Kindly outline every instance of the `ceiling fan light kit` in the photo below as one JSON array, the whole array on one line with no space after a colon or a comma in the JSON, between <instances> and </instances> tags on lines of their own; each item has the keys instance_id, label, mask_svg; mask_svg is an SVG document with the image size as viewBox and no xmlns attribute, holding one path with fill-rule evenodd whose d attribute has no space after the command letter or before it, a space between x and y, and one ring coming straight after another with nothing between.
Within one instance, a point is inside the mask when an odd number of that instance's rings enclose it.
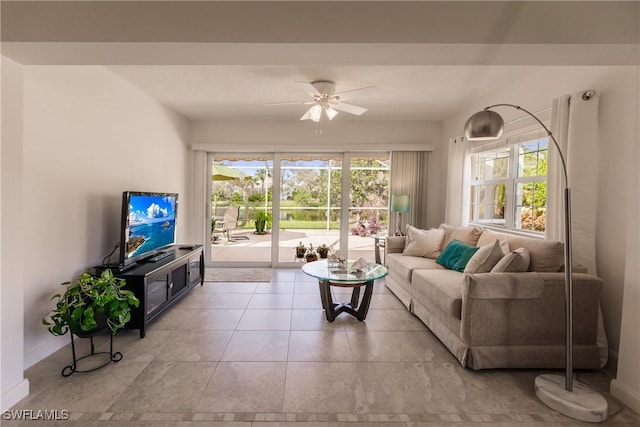
<instances>
[{"instance_id":1,"label":"ceiling fan light kit","mask_svg":"<svg viewBox=\"0 0 640 427\"><path fill-rule=\"evenodd\" d=\"M335 118L340 111L356 115L362 115L368 110L363 107L345 103L341 101L341 94L335 94L335 84L333 81L321 80L309 82L298 82L307 86L308 92L314 99L310 101L299 101L272 103L264 104L267 106L290 105L299 104L312 106L301 116L300 120L311 120L315 122L320 122L323 111L327 119L331 120ZM343 92L343 93L374 89L377 93L375 86L369 86Z\"/></svg>"}]
</instances>

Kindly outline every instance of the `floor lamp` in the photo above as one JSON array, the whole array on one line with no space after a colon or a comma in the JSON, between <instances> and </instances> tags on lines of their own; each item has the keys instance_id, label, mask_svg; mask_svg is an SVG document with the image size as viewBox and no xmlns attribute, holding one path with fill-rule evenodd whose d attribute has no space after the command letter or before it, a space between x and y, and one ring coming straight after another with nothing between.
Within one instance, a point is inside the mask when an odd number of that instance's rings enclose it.
<instances>
[{"instance_id":1,"label":"floor lamp","mask_svg":"<svg viewBox=\"0 0 640 427\"><path fill-rule=\"evenodd\" d=\"M401 214L409 211L410 203L409 195L391 195L391 212L397 213L396 225L397 231L393 234L396 236L403 236L404 234L401 229Z\"/></svg>"},{"instance_id":2,"label":"floor lamp","mask_svg":"<svg viewBox=\"0 0 640 427\"><path fill-rule=\"evenodd\" d=\"M600 394L581 383L573 380L573 341L572 337L573 325L573 302L571 216L571 193L569 187L567 169L564 157L558 143L552 133L534 114L519 106L511 104L495 104L471 116L465 124L465 138L470 141L480 141L493 140L500 137L504 129L504 120L499 114L490 110L496 107L511 107L524 112L536 120L544 129L552 140L559 154L564 174L564 226L565 236L564 255L565 277L565 325L566 343L565 352L566 356L565 377L554 375L538 375L535 380L535 391L537 398L553 409L567 416L580 420L590 422L599 422L607 419L607 402Z\"/></svg>"}]
</instances>

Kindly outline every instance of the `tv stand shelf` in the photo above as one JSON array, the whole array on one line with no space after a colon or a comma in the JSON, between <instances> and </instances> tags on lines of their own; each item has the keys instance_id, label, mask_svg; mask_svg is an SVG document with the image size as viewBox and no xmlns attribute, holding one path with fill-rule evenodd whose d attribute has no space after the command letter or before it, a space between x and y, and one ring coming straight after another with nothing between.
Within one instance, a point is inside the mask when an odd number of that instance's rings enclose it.
<instances>
[{"instance_id":1,"label":"tv stand shelf","mask_svg":"<svg viewBox=\"0 0 640 427\"><path fill-rule=\"evenodd\" d=\"M140 338L145 338L147 325L163 312L186 295L190 290L198 284L202 285L204 280L204 258L202 245L184 246L176 245L163 251L168 253L164 258L153 261L143 261L131 268L121 272L113 272L116 276L125 280L126 284L125 288L131 290L140 301L139 307L132 308L131 319L124 328L129 329L140 329Z\"/></svg>"}]
</instances>

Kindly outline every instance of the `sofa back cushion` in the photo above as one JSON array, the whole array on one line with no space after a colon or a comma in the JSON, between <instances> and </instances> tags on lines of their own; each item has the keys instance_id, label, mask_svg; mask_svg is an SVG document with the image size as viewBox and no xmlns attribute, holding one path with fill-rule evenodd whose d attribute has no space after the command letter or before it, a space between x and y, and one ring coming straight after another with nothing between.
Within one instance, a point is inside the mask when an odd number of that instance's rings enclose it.
<instances>
[{"instance_id":1,"label":"sofa back cushion","mask_svg":"<svg viewBox=\"0 0 640 427\"><path fill-rule=\"evenodd\" d=\"M445 233L445 231L441 229L436 229L422 230L407 224L407 233L403 255L407 255L423 257L435 259L439 256L442 250Z\"/></svg>"},{"instance_id":2,"label":"sofa back cushion","mask_svg":"<svg viewBox=\"0 0 640 427\"><path fill-rule=\"evenodd\" d=\"M561 242L539 239L525 237L496 232L492 230L484 230L477 242L478 247L493 244L496 239L501 240L506 239L512 251L519 248L525 248L529 252L530 258L530 262L528 271L543 272L555 272L560 271L564 264L563 244Z\"/></svg>"},{"instance_id":3,"label":"sofa back cushion","mask_svg":"<svg viewBox=\"0 0 640 427\"><path fill-rule=\"evenodd\" d=\"M446 224L441 224L440 227L441 229L445 230L445 235L443 244L443 248L446 248L449 243L453 240L457 240L470 246L476 246L477 243L483 231L483 228L475 226L471 227L456 227L450 226Z\"/></svg>"}]
</instances>

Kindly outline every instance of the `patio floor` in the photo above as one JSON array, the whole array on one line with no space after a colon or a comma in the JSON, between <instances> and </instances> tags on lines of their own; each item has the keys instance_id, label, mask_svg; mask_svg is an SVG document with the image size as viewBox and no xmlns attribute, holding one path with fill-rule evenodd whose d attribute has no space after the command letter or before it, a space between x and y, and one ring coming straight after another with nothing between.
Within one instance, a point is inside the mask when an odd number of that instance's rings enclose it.
<instances>
[{"instance_id":1,"label":"patio floor","mask_svg":"<svg viewBox=\"0 0 640 427\"><path fill-rule=\"evenodd\" d=\"M221 234L217 234L218 238L212 245L211 254L212 262L271 262L271 233L264 235L257 235L251 230L235 230L231 236L231 241ZM298 230L279 230L280 245L279 262L290 263L295 261L295 247L301 242L308 247L310 243L315 248L322 244L326 244L336 251L339 247L339 230L302 229ZM363 258L368 261L373 262L375 258L374 249L374 239L371 237L349 236L349 245L348 258L353 259Z\"/></svg>"}]
</instances>

